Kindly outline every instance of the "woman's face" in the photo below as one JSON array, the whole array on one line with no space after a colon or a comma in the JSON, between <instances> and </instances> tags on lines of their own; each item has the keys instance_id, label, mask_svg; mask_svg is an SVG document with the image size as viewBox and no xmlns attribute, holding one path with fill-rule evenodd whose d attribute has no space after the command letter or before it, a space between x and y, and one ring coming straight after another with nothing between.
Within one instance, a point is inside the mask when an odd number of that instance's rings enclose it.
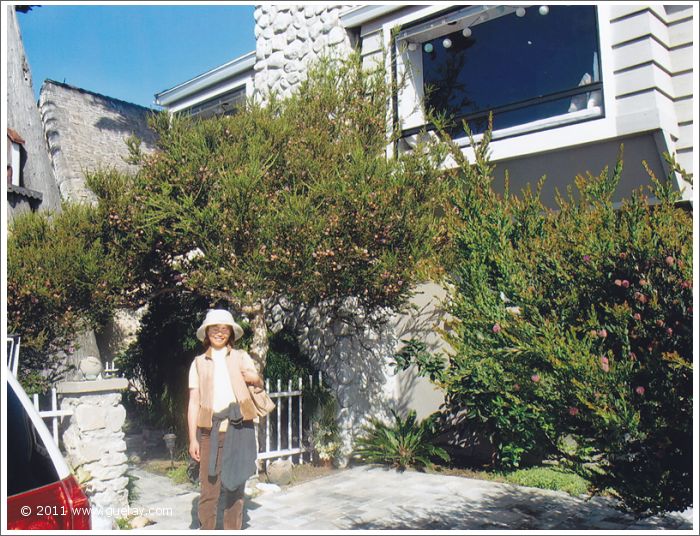
<instances>
[{"instance_id":1,"label":"woman's face","mask_svg":"<svg viewBox=\"0 0 700 536\"><path fill-rule=\"evenodd\" d=\"M231 327L224 324L220 324L216 325L213 325L207 328L207 333L211 347L218 350L225 347L231 334Z\"/></svg>"}]
</instances>

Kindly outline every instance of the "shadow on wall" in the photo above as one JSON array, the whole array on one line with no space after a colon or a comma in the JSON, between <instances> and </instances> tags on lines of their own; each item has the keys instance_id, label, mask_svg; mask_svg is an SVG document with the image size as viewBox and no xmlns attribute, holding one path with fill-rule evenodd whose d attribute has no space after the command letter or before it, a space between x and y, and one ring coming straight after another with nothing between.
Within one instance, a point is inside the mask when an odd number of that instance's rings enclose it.
<instances>
[{"instance_id":1,"label":"shadow on wall","mask_svg":"<svg viewBox=\"0 0 700 536\"><path fill-rule=\"evenodd\" d=\"M392 317L393 330L397 343L395 352L401 349L403 340L417 339L425 343L428 351L435 354L448 352L449 347L440 334L435 331L444 328L449 316L445 309L444 304L447 294L445 290L434 284L425 284L418 287L409 309L405 314ZM396 374L396 409L405 416L410 409L416 410L417 418L421 420L439 409L444 400L444 395L428 378L420 377L415 366Z\"/></svg>"},{"instance_id":2,"label":"shadow on wall","mask_svg":"<svg viewBox=\"0 0 700 536\"><path fill-rule=\"evenodd\" d=\"M146 124L148 114L138 114L142 117L136 117L130 119L122 116L112 117L101 117L94 125L97 129L111 131L122 134L127 137L133 134L141 140L147 146L151 146L155 145L156 138L153 132L141 126L141 123Z\"/></svg>"}]
</instances>

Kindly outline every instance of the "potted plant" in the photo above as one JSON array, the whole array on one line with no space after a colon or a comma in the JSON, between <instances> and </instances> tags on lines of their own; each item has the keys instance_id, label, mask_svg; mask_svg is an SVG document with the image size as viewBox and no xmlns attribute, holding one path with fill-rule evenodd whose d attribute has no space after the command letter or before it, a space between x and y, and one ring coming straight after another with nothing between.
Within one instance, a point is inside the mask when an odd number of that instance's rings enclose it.
<instances>
[{"instance_id":1,"label":"potted plant","mask_svg":"<svg viewBox=\"0 0 700 536\"><path fill-rule=\"evenodd\" d=\"M342 444L338 425L336 420L337 412L337 404L334 398L330 398L327 402L322 405L312 419L310 437L310 443L314 451L315 458L320 465L331 466L340 453Z\"/></svg>"}]
</instances>

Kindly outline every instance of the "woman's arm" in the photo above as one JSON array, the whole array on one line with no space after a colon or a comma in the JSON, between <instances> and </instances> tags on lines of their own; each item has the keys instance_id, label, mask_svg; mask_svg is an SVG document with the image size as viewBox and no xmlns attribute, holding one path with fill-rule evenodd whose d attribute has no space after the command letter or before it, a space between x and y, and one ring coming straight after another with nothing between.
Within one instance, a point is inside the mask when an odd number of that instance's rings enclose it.
<instances>
[{"instance_id":1,"label":"woman's arm","mask_svg":"<svg viewBox=\"0 0 700 536\"><path fill-rule=\"evenodd\" d=\"M189 441L189 454L195 461L199 462L200 460L199 444L196 433L197 431L197 420L199 408L199 389L189 389L190 393L187 414Z\"/></svg>"},{"instance_id":2,"label":"woman's arm","mask_svg":"<svg viewBox=\"0 0 700 536\"><path fill-rule=\"evenodd\" d=\"M247 384L262 388L264 385L263 381L260 375L256 372L252 370L248 369L243 369L241 372L244 379Z\"/></svg>"},{"instance_id":3,"label":"woman's arm","mask_svg":"<svg viewBox=\"0 0 700 536\"><path fill-rule=\"evenodd\" d=\"M242 362L241 372L245 382L256 387L264 388L264 383L260 374L258 374L255 363L250 355L246 352L244 352Z\"/></svg>"}]
</instances>

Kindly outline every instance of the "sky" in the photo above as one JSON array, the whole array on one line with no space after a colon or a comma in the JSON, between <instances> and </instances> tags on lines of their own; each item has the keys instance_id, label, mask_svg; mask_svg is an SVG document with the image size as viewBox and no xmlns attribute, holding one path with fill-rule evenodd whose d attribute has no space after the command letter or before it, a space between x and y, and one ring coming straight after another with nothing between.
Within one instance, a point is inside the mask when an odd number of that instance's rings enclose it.
<instances>
[{"instance_id":1,"label":"sky","mask_svg":"<svg viewBox=\"0 0 700 536\"><path fill-rule=\"evenodd\" d=\"M230 61L255 49L253 4L193 5L166 3L150 5L119 5L115 2L91 3L84 5L67 5L45 4L26 13L18 13L17 17L32 76L35 95L37 99L43 80L49 79L150 108L158 108L154 103L154 95Z\"/></svg>"}]
</instances>

